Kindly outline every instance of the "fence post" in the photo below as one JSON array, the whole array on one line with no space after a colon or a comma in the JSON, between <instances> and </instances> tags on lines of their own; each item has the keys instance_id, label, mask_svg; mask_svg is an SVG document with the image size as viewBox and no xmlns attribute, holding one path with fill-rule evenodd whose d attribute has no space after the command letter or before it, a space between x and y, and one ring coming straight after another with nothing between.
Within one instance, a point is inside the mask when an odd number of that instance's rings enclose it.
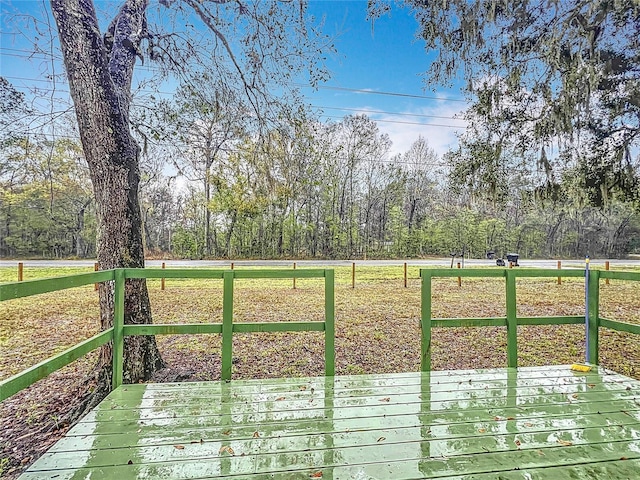
<instances>
[{"instance_id":1,"label":"fence post","mask_svg":"<svg viewBox=\"0 0 640 480\"><path fill-rule=\"evenodd\" d=\"M99 270L99 266L98 262L95 262L94 265L94 272L97 272ZM99 288L99 285L100 284L96 283L94 285L94 289L96 292Z\"/></svg>"},{"instance_id":2,"label":"fence post","mask_svg":"<svg viewBox=\"0 0 640 480\"><path fill-rule=\"evenodd\" d=\"M335 376L335 300L334 277L334 270L325 269L325 274L325 376Z\"/></svg>"},{"instance_id":3,"label":"fence post","mask_svg":"<svg viewBox=\"0 0 640 480\"><path fill-rule=\"evenodd\" d=\"M161 290L165 290L165 277L161 278ZM165 269L165 262L162 262L162 269Z\"/></svg>"},{"instance_id":4,"label":"fence post","mask_svg":"<svg viewBox=\"0 0 640 480\"><path fill-rule=\"evenodd\" d=\"M607 259L607 261L605 261L605 270L608 271L610 270L610 263ZM606 278L605 280L605 284L608 285L609 285L609 278Z\"/></svg>"},{"instance_id":5,"label":"fence post","mask_svg":"<svg viewBox=\"0 0 640 480\"><path fill-rule=\"evenodd\" d=\"M234 277L234 272L226 270L223 274L223 322L222 329L221 376L222 380L230 380L232 373L232 357L233 335L233 299Z\"/></svg>"},{"instance_id":6,"label":"fence post","mask_svg":"<svg viewBox=\"0 0 640 480\"><path fill-rule=\"evenodd\" d=\"M507 345L508 367L513 368L517 368L517 360L518 356L517 351L517 313L516 290L516 278L514 270L505 270L506 280L506 304L507 326Z\"/></svg>"},{"instance_id":7,"label":"fence post","mask_svg":"<svg viewBox=\"0 0 640 480\"><path fill-rule=\"evenodd\" d=\"M588 296L587 300L588 304L588 345L586 345L587 350L590 354L587 362L594 364L599 364L599 280L600 274L599 270L590 270L588 281Z\"/></svg>"},{"instance_id":8,"label":"fence post","mask_svg":"<svg viewBox=\"0 0 640 480\"><path fill-rule=\"evenodd\" d=\"M457 278L459 288L461 285L461 277L459 276ZM457 268L459 269L461 268L461 264L459 261L457 264Z\"/></svg>"},{"instance_id":9,"label":"fence post","mask_svg":"<svg viewBox=\"0 0 640 480\"><path fill-rule=\"evenodd\" d=\"M560 276L558 276L557 280L557 284L560 285L562 284L562 277ZM557 269L560 270L561 270L561 262L559 259L557 262Z\"/></svg>"},{"instance_id":10,"label":"fence post","mask_svg":"<svg viewBox=\"0 0 640 480\"><path fill-rule=\"evenodd\" d=\"M18 280L19 282L23 281L23 266L24 268L23 262L19 262L18 265Z\"/></svg>"},{"instance_id":11,"label":"fence post","mask_svg":"<svg viewBox=\"0 0 640 480\"><path fill-rule=\"evenodd\" d=\"M355 279L356 265L354 261L352 264L352 288L355 288Z\"/></svg>"},{"instance_id":12,"label":"fence post","mask_svg":"<svg viewBox=\"0 0 640 480\"><path fill-rule=\"evenodd\" d=\"M431 368L431 317L432 313L431 304L431 290L432 276L430 271L425 269L420 269L421 285L421 367L421 372L429 372Z\"/></svg>"},{"instance_id":13,"label":"fence post","mask_svg":"<svg viewBox=\"0 0 640 480\"><path fill-rule=\"evenodd\" d=\"M231 270L235 269L234 268L234 262L231 262L230 267Z\"/></svg>"},{"instance_id":14,"label":"fence post","mask_svg":"<svg viewBox=\"0 0 640 480\"><path fill-rule=\"evenodd\" d=\"M404 262L404 288L407 288L407 262Z\"/></svg>"},{"instance_id":15,"label":"fence post","mask_svg":"<svg viewBox=\"0 0 640 480\"><path fill-rule=\"evenodd\" d=\"M296 278L294 275L293 280L293 289L296 289ZM296 270L296 262L294 262L293 265L293 270Z\"/></svg>"},{"instance_id":16,"label":"fence post","mask_svg":"<svg viewBox=\"0 0 640 480\"><path fill-rule=\"evenodd\" d=\"M125 286L125 280L124 269L116 269L114 272L114 306L112 360L113 369L112 384L114 389L122 385L123 379L124 321L124 308Z\"/></svg>"}]
</instances>

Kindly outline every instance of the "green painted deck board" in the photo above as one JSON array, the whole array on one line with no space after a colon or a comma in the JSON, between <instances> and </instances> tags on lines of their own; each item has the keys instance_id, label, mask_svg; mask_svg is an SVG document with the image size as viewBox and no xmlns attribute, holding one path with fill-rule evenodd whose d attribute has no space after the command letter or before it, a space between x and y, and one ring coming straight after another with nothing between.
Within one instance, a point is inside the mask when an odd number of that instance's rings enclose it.
<instances>
[{"instance_id":1,"label":"green painted deck board","mask_svg":"<svg viewBox=\"0 0 640 480\"><path fill-rule=\"evenodd\" d=\"M545 396L547 402L566 402L568 394L573 401L595 401L601 398L610 399L615 398L624 399L640 393L628 390L623 385L613 388L597 383L578 383L574 384L528 386L522 387L500 387L496 386L477 388L469 384L456 389L444 390L431 389L428 394L432 402L492 399L496 397L515 398L518 404L533 402L538 403L539 396ZM169 407L190 406L204 407L214 402L222 408L227 404L236 404L255 405L256 409L261 404L279 401L278 405L286 408L295 403L294 408L314 406L314 402L323 397L326 391L322 389L315 389L313 393L305 391L258 392L253 394L239 393L231 397L218 392L209 394L197 392L186 399L179 391L169 395L154 395L153 403L137 409L160 409ZM361 389L333 391L334 407L352 404L376 404L379 395L389 403L411 403L422 400L423 394L415 391L415 386L395 386L392 392L384 388ZM121 398L113 398L103 403L102 411L124 410L128 408L127 403L134 395ZM505 396L503 392L511 388ZM269 405L269 411L274 409Z\"/></svg>"},{"instance_id":2,"label":"green painted deck board","mask_svg":"<svg viewBox=\"0 0 640 480\"><path fill-rule=\"evenodd\" d=\"M540 479L573 478L635 478L640 464L640 382L601 368L585 374L570 371L567 366L487 370L259 380L236 380L229 382L129 385L119 387L24 473L23 479L44 478L68 479L97 478L245 478L307 478L320 471L323 479L376 478L525 478Z\"/></svg>"}]
</instances>

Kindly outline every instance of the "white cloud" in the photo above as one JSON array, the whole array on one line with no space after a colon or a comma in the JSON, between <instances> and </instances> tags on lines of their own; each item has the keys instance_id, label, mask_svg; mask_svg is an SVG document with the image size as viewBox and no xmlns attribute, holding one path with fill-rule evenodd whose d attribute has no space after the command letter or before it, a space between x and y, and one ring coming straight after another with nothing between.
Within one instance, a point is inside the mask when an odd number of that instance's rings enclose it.
<instances>
[{"instance_id":1,"label":"white cloud","mask_svg":"<svg viewBox=\"0 0 640 480\"><path fill-rule=\"evenodd\" d=\"M397 115L385 113L377 113L375 108L362 108L361 113L366 114L372 119L378 122L378 126L381 132L388 134L393 143L389 154L393 155L407 151L420 135L428 141L430 146L440 156L458 145L457 134L464 132L467 122L462 119L462 114L467 106L461 103L444 101L434 102L431 106L402 111ZM447 118L430 118L430 116ZM450 126L460 126L454 129Z\"/></svg>"}]
</instances>

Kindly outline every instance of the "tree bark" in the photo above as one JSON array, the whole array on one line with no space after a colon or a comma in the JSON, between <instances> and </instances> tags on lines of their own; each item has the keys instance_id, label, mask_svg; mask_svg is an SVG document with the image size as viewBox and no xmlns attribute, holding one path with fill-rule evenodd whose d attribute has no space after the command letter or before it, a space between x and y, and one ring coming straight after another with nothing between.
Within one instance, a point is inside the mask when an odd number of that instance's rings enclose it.
<instances>
[{"instance_id":1,"label":"tree bark","mask_svg":"<svg viewBox=\"0 0 640 480\"><path fill-rule=\"evenodd\" d=\"M149 0L126 0L114 19L103 42L92 0L51 0L53 13L56 21L72 98L74 102L79 131L85 156L89 166L97 208L97 257L101 269L132 267L144 267L141 211L138 196L139 174L139 147L131 135L129 125L130 87L136 54L145 29L145 12ZM148 379L154 371L164 365L153 337L149 336L125 337L124 382L136 382ZM128 280L125 289L125 324L151 324L151 309L145 280ZM114 284L110 282L99 285L102 330L113 326ZM101 353L98 368L98 391L105 392L110 390L111 346L106 346Z\"/></svg>"},{"instance_id":2,"label":"tree bark","mask_svg":"<svg viewBox=\"0 0 640 480\"><path fill-rule=\"evenodd\" d=\"M91 201L90 199L81 204L83 205L79 207L79 210L76 216L76 225L75 230L73 234L74 238L74 242L75 254L78 258L85 258L87 254L87 246L82 236L82 232L84 228L85 222L85 212Z\"/></svg>"}]
</instances>

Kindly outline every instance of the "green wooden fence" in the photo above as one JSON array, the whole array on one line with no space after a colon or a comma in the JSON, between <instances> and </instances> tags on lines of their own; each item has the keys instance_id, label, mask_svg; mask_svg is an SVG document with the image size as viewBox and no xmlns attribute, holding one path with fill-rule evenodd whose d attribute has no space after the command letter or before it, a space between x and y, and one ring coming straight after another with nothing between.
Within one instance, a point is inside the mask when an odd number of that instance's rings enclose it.
<instances>
[{"instance_id":1,"label":"green wooden fence","mask_svg":"<svg viewBox=\"0 0 640 480\"><path fill-rule=\"evenodd\" d=\"M102 282L113 281L115 286L114 322L112 327L20 373L0 382L0 401L5 399L88 353L110 342L114 343L113 368L113 388L122 384L124 336L132 335L187 334L222 334L222 379L230 380L232 371L232 333L248 332L321 331L325 332L325 374L332 377L335 373L335 309L334 270L328 269L276 270L272 269L246 270L171 269L117 269L64 277L0 284L0 301L24 297ZM525 269L421 269L421 370L428 371L431 366L431 328L436 327L498 326L507 328L508 367L517 367L517 325L530 325L585 324L585 316L517 317L516 278L572 277L585 278L585 270ZM124 289L126 280L132 278L180 278L221 279L223 283L223 323L124 325ZM324 278L325 300L325 321L307 322L251 323L233 322L234 280L251 279ZM432 277L505 278L506 316L489 318L432 318L431 309ZM640 281L640 273L590 270L588 305L589 348L592 353L592 363L598 363L598 328L606 328L640 335L640 325L603 318L599 315L599 287L601 279Z\"/></svg>"},{"instance_id":2,"label":"green wooden fence","mask_svg":"<svg viewBox=\"0 0 640 480\"><path fill-rule=\"evenodd\" d=\"M601 279L613 279L633 281L640 281L640 273L590 270L588 278L588 298L584 298L588 305L588 316L572 316L517 317L517 299L516 278L570 277L575 278L585 278L585 270L522 269L421 269L421 371L431 370L431 327L477 327L484 326L507 327L507 357L508 367L517 367L518 361L517 338L517 327L528 325L584 324L589 331L587 348L591 353L590 363L598 364L598 351L599 327L640 335L640 325L603 318L599 314L599 305L600 295L599 288ZM432 318L432 278L445 278L448 277L479 278L505 278L506 317L461 318Z\"/></svg>"},{"instance_id":3,"label":"green wooden fence","mask_svg":"<svg viewBox=\"0 0 640 480\"><path fill-rule=\"evenodd\" d=\"M5 380L0 383L0 401L5 399L88 353L112 341L113 345L113 375L112 382L114 388L122 384L124 336L134 335L185 334L202 334L213 333L222 335L222 380L230 380L232 372L232 335L237 332L253 332L322 331L325 335L325 376L333 376L335 372L335 314L334 271L330 269L277 270L273 269L253 270L137 269L116 269L92 273L0 285L0 301L13 299L108 281L114 281L114 292L115 298L113 327L108 329L61 353ZM223 283L223 323L124 325L124 290L126 280L133 278L182 278L221 279ZM284 279L293 278L324 278L324 321L296 322L271 322L237 323L233 322L234 279Z\"/></svg>"}]
</instances>

